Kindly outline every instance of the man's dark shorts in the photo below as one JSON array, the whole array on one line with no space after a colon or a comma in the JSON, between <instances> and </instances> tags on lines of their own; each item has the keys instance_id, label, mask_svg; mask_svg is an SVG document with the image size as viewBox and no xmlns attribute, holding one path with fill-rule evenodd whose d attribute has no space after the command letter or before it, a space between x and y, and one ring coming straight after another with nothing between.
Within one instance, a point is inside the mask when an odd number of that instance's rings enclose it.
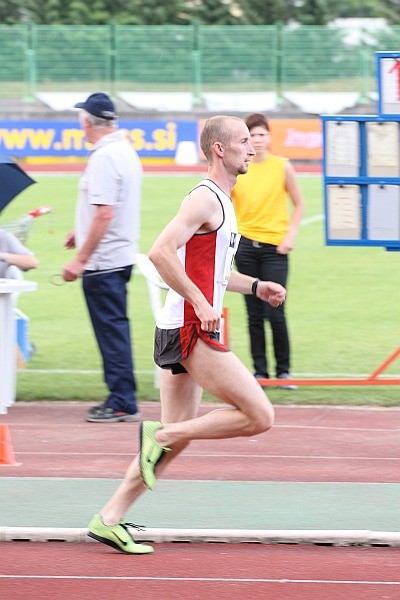
<instances>
[{"instance_id":1,"label":"man's dark shorts","mask_svg":"<svg viewBox=\"0 0 400 600\"><path fill-rule=\"evenodd\" d=\"M180 328L172 329L159 329L157 326L155 331L154 352L154 360L157 365L162 368L171 370L172 374L188 373L181 363L189 356L199 338L203 340L208 345L216 350L228 353L229 349L219 342L219 332L204 332L201 328L200 323L190 323Z\"/></svg>"}]
</instances>

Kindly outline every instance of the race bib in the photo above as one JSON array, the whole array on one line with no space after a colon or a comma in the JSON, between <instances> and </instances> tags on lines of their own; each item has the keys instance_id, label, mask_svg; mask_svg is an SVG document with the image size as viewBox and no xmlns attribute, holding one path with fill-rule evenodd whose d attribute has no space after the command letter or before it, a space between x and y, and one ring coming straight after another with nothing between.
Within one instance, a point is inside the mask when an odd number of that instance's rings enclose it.
<instances>
[{"instance_id":1,"label":"race bib","mask_svg":"<svg viewBox=\"0 0 400 600\"><path fill-rule=\"evenodd\" d=\"M225 283L227 284L229 280L233 267L234 260L238 247L241 236L239 233L231 232L230 237L229 245L227 251L225 259L224 270L224 274L223 278Z\"/></svg>"}]
</instances>

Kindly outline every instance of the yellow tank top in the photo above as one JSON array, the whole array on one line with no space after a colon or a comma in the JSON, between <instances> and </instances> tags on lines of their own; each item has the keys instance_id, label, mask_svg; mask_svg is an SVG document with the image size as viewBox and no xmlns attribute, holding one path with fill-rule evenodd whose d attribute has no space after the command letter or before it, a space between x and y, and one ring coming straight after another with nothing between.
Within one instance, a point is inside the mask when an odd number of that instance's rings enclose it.
<instances>
[{"instance_id":1,"label":"yellow tank top","mask_svg":"<svg viewBox=\"0 0 400 600\"><path fill-rule=\"evenodd\" d=\"M285 186L285 168L286 158L268 155L265 161L249 164L248 172L238 177L231 196L234 203L238 224L239 233L248 238L259 242L279 245L287 234L289 223L289 212L287 200L287 192Z\"/></svg>"}]
</instances>

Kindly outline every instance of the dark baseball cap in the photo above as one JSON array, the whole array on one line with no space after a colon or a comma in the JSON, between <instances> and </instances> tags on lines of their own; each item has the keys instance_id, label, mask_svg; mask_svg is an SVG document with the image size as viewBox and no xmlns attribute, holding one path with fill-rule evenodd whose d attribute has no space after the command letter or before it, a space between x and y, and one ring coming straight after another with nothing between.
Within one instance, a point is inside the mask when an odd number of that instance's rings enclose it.
<instances>
[{"instance_id":1,"label":"dark baseball cap","mask_svg":"<svg viewBox=\"0 0 400 600\"><path fill-rule=\"evenodd\" d=\"M117 119L117 115L115 111L115 107L111 99L104 93L101 92L97 93L93 93L87 98L85 102L80 102L75 104L75 108L83 109L92 115L96 117L108 120L113 120Z\"/></svg>"}]
</instances>

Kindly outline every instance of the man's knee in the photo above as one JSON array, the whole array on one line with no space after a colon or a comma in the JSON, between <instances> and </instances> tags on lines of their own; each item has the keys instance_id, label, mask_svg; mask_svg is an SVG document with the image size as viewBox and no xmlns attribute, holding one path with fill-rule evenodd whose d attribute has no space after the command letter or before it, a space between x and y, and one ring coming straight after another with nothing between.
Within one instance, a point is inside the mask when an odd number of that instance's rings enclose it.
<instances>
[{"instance_id":1,"label":"man's knee","mask_svg":"<svg viewBox=\"0 0 400 600\"><path fill-rule=\"evenodd\" d=\"M273 406L267 401L267 405L257 412L256 416L253 422L253 430L252 435L263 433L267 431L272 427L274 423L275 413Z\"/></svg>"}]
</instances>

